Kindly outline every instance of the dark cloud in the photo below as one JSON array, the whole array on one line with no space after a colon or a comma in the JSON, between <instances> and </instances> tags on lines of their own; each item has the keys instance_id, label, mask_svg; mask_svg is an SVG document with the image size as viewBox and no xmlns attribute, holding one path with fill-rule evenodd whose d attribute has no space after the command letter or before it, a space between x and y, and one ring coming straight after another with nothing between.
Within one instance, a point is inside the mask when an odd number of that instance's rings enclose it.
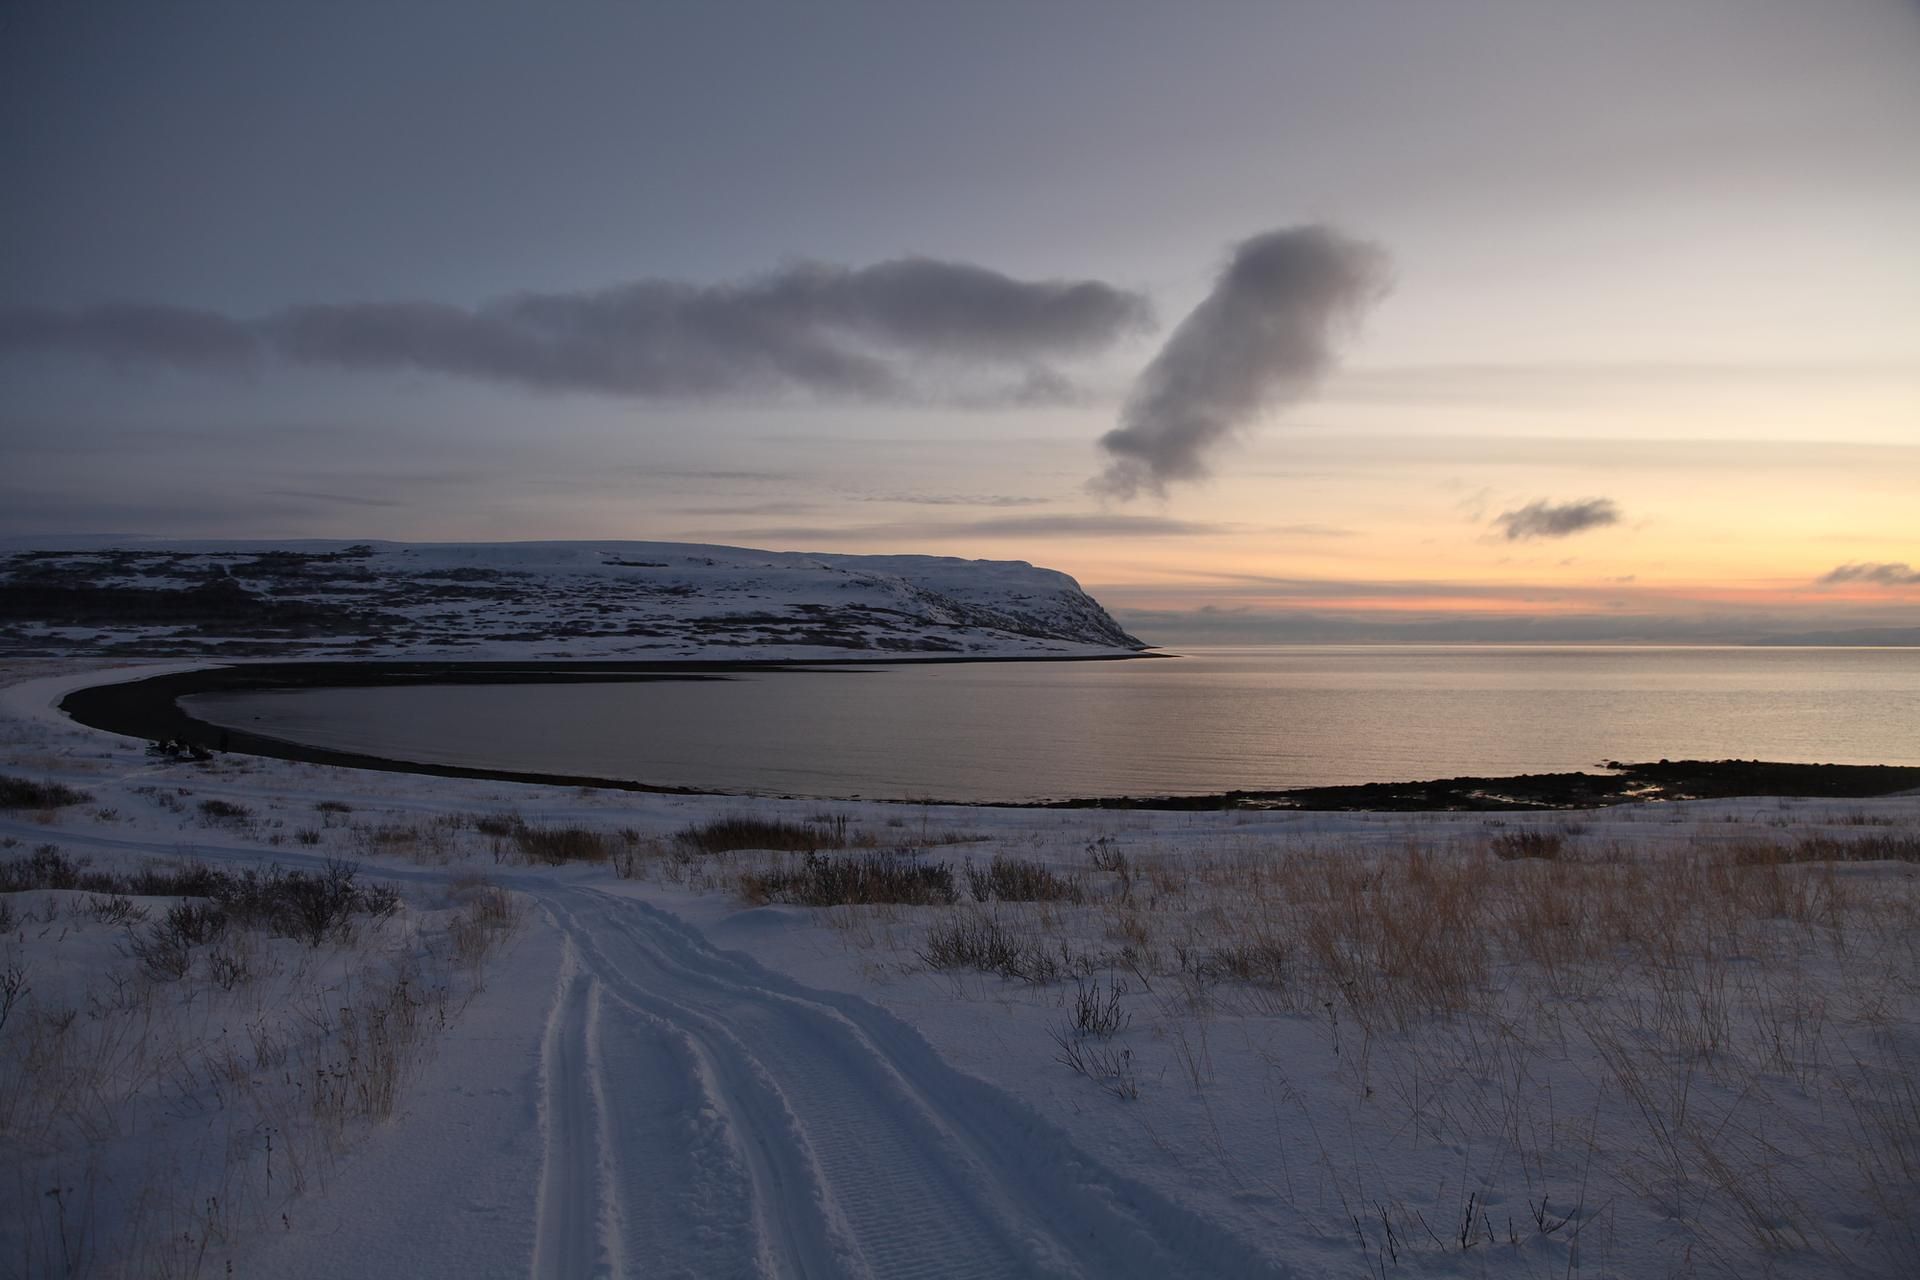
<instances>
[{"instance_id":1,"label":"dark cloud","mask_svg":"<svg viewBox=\"0 0 1920 1280\"><path fill-rule=\"evenodd\" d=\"M1306 226L1266 233L1238 244L1210 293L1180 325L1133 386L1117 427L1099 441L1112 461L1091 486L1098 492L1126 500L1145 491L1162 495L1171 482L1201 478L1208 473L1208 455L1267 408L1292 402L1307 394L1332 365L1335 335L1384 292L1385 269L1382 251L1322 226Z\"/></svg>"},{"instance_id":2,"label":"dark cloud","mask_svg":"<svg viewBox=\"0 0 1920 1280\"><path fill-rule=\"evenodd\" d=\"M1617 524L1622 516L1611 499L1597 498L1574 502L1555 504L1544 500L1532 502L1521 508L1500 514L1492 522L1503 529L1505 538L1510 541L1565 537L1590 529Z\"/></svg>"},{"instance_id":3,"label":"dark cloud","mask_svg":"<svg viewBox=\"0 0 1920 1280\"><path fill-rule=\"evenodd\" d=\"M743 282L710 286L652 279L592 292L520 294L468 308L428 302L299 305L254 321L180 308L115 306L63 311L40 308L0 309L0 352L48 349L206 369L246 364L264 350L299 363L366 371L413 370L554 390L646 397L702 397L799 391L839 398L917 398L954 370L997 369L1004 386L966 389L966 398L988 403L1028 403L1072 397L1072 386L1048 361L1094 352L1151 323L1150 307L1142 297L1097 281L1023 281L968 264L909 258L856 269L809 262Z\"/></svg>"},{"instance_id":4,"label":"dark cloud","mask_svg":"<svg viewBox=\"0 0 1920 1280\"><path fill-rule=\"evenodd\" d=\"M1857 582L1885 586L1899 586L1920 585L1920 572L1903 562L1882 563L1850 563L1839 566L1817 579L1817 583L1823 585Z\"/></svg>"},{"instance_id":5,"label":"dark cloud","mask_svg":"<svg viewBox=\"0 0 1920 1280\"><path fill-rule=\"evenodd\" d=\"M125 304L100 306L68 311L45 308L0 307L0 356L16 351L45 350L87 354L117 362L142 361L162 363L190 370L229 370L247 366L260 355L261 340L249 325L213 312L175 307Z\"/></svg>"}]
</instances>

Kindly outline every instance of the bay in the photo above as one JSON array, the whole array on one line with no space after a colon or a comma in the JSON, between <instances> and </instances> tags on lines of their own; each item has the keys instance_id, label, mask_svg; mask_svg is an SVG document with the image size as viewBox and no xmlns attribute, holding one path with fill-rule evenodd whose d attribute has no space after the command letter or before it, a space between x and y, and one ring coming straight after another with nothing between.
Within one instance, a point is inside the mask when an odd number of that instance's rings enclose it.
<instances>
[{"instance_id":1,"label":"bay","mask_svg":"<svg viewBox=\"0 0 1920 1280\"><path fill-rule=\"evenodd\" d=\"M988 802L1215 791L1593 769L1606 760L1751 758L1808 762L1920 765L1920 649L1555 646L1274 646L1202 649L1131 661L905 665L747 673L716 681L617 684L451 685L206 694L183 700L192 713L211 722L315 746L408 761L616 779L760 794Z\"/></svg>"}]
</instances>

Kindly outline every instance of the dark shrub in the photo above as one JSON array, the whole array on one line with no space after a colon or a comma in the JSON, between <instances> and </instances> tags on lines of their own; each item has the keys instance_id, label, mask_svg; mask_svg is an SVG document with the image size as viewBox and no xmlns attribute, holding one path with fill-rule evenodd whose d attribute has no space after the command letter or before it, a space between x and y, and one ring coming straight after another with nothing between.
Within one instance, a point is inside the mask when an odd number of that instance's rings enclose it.
<instances>
[{"instance_id":1,"label":"dark shrub","mask_svg":"<svg viewBox=\"0 0 1920 1280\"><path fill-rule=\"evenodd\" d=\"M252 817L252 811L243 805L214 798L209 798L200 802L198 808L205 819L210 823L240 822Z\"/></svg>"},{"instance_id":2,"label":"dark shrub","mask_svg":"<svg viewBox=\"0 0 1920 1280\"><path fill-rule=\"evenodd\" d=\"M0 809L48 809L90 802L92 798L89 793L51 781L39 782L16 778L0 776Z\"/></svg>"},{"instance_id":3,"label":"dark shrub","mask_svg":"<svg viewBox=\"0 0 1920 1280\"><path fill-rule=\"evenodd\" d=\"M1081 901L1083 896L1080 884L1075 880L1060 876L1039 863L997 854L983 872L968 862L966 872L971 893L976 901Z\"/></svg>"},{"instance_id":4,"label":"dark shrub","mask_svg":"<svg viewBox=\"0 0 1920 1280\"><path fill-rule=\"evenodd\" d=\"M810 852L799 867L741 876L742 895L755 902L780 902L813 907L853 904L893 903L918 905L951 904L958 898L950 865L943 863L921 863L896 851L845 859L829 859Z\"/></svg>"},{"instance_id":5,"label":"dark shrub","mask_svg":"<svg viewBox=\"0 0 1920 1280\"><path fill-rule=\"evenodd\" d=\"M604 861L611 856L612 849L608 838L600 832L581 827L560 827L542 828L521 824L514 829L513 838L521 853L531 861L553 865L576 861Z\"/></svg>"},{"instance_id":6,"label":"dark shrub","mask_svg":"<svg viewBox=\"0 0 1920 1280\"><path fill-rule=\"evenodd\" d=\"M983 912L968 911L936 924L928 933L925 948L918 953L923 963L936 970L974 969L1024 981L1042 983L1059 978L1067 968L1065 953L1058 956L1018 939L994 917Z\"/></svg>"},{"instance_id":7,"label":"dark shrub","mask_svg":"<svg viewBox=\"0 0 1920 1280\"><path fill-rule=\"evenodd\" d=\"M843 817L821 822L798 823L749 817L726 817L690 827L676 834L675 841L694 853L711 854L743 850L765 850L810 853L825 849L841 848L847 845L846 821Z\"/></svg>"},{"instance_id":8,"label":"dark shrub","mask_svg":"<svg viewBox=\"0 0 1920 1280\"><path fill-rule=\"evenodd\" d=\"M224 933L227 922L225 914L217 907L205 903L183 902L169 909L163 924L154 926L170 933L186 946L201 945L214 940Z\"/></svg>"},{"instance_id":9,"label":"dark shrub","mask_svg":"<svg viewBox=\"0 0 1920 1280\"><path fill-rule=\"evenodd\" d=\"M1554 860L1558 858L1565 845L1565 836L1559 832L1536 830L1523 830L1500 834L1490 842L1490 849L1498 857L1505 860L1528 859Z\"/></svg>"}]
</instances>

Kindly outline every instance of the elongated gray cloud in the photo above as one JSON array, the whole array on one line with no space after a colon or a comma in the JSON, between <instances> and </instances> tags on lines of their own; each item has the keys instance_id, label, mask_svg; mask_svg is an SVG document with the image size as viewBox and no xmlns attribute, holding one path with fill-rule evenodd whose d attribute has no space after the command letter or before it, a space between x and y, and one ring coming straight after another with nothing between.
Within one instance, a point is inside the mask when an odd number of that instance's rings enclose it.
<instances>
[{"instance_id":1,"label":"elongated gray cloud","mask_svg":"<svg viewBox=\"0 0 1920 1280\"><path fill-rule=\"evenodd\" d=\"M1335 338L1385 291L1385 256L1379 249L1322 226L1305 226L1264 233L1238 244L1209 295L1186 317L1136 381L1123 408L1120 426L1103 435L1099 444L1112 460L1090 487L1107 496L1128 500L1144 492L1163 495L1170 483L1205 477L1210 455L1264 411L1306 396L1333 364Z\"/></svg>"},{"instance_id":2,"label":"elongated gray cloud","mask_svg":"<svg viewBox=\"0 0 1920 1280\"><path fill-rule=\"evenodd\" d=\"M1818 584L1825 585L1855 582L1887 586L1905 586L1920 585L1920 572L1904 562L1850 563L1839 566L1817 579Z\"/></svg>"},{"instance_id":3,"label":"elongated gray cloud","mask_svg":"<svg viewBox=\"0 0 1920 1280\"><path fill-rule=\"evenodd\" d=\"M519 294L470 308L427 302L299 305L254 320L165 306L0 309L0 352L51 349L200 370L244 366L268 354L304 364L370 371L409 369L559 391L585 391L625 396L704 397L801 391L832 397L912 399L923 395L929 368L1000 370L1004 387L971 398L1022 402L1071 394L1071 383L1049 362L1097 351L1152 322L1145 298L1098 281L1022 281L976 265L909 257L859 269L812 263L791 266L745 282L714 286L652 279L592 292Z\"/></svg>"},{"instance_id":4,"label":"elongated gray cloud","mask_svg":"<svg viewBox=\"0 0 1920 1280\"><path fill-rule=\"evenodd\" d=\"M45 349L85 353L115 362L144 361L163 363L190 370L234 369L252 363L260 353L260 338L248 324L211 312L169 306L118 304L67 311L48 308L0 307L0 355L18 351Z\"/></svg>"},{"instance_id":5,"label":"elongated gray cloud","mask_svg":"<svg viewBox=\"0 0 1920 1280\"><path fill-rule=\"evenodd\" d=\"M1574 502L1556 504L1546 501L1535 501L1515 510L1505 512L1494 518L1492 523L1502 528L1508 541L1567 537L1590 529L1618 524L1622 516L1611 499L1598 498Z\"/></svg>"}]
</instances>

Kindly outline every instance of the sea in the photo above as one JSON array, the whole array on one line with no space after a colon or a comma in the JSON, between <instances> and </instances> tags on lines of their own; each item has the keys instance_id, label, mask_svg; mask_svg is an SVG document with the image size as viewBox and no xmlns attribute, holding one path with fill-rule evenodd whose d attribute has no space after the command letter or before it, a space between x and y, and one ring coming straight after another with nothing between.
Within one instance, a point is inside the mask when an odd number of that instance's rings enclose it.
<instances>
[{"instance_id":1,"label":"sea","mask_svg":"<svg viewBox=\"0 0 1920 1280\"><path fill-rule=\"evenodd\" d=\"M1427 646L1204 647L1122 661L957 663L745 672L722 679L611 684L449 685L203 694L182 703L201 719L303 744L406 761L613 779L748 794L968 802L1197 794L1353 783L1594 770L1611 760L1722 759L1920 765L1920 649L1588 646Z\"/></svg>"}]
</instances>

